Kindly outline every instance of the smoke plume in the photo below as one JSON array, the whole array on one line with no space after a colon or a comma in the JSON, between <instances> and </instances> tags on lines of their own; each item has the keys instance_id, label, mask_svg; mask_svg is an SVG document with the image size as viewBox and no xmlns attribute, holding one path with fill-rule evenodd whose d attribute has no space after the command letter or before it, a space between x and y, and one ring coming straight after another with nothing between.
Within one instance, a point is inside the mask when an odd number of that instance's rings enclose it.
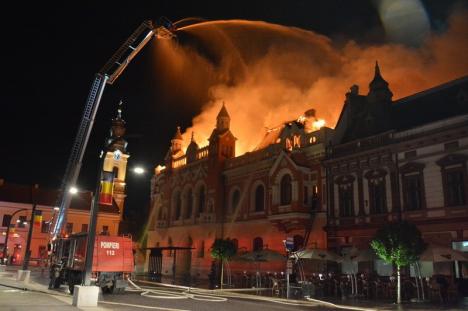
<instances>
[{"instance_id":1,"label":"smoke plume","mask_svg":"<svg viewBox=\"0 0 468 311\"><path fill-rule=\"evenodd\" d=\"M431 34L418 49L396 44L362 46L351 40L338 49L329 38L310 31L262 22L235 20L206 22L180 28L178 43L169 42L161 43L158 48L160 55L164 55L164 61L172 73L171 90L177 92L180 96L203 102L201 113L193 118L193 126L185 130L184 141L188 144L192 130L200 146L204 146L215 125L217 113L224 101L231 117L231 130L237 138L237 155L253 150L263 137L266 128L278 125L285 121L296 119L308 109L313 108L317 111L317 117L325 119L327 126L334 127L341 111L345 94L354 83L360 85L360 93L366 94L373 75L375 60L379 61L383 77L388 81L395 100L465 75L468 70L468 15L465 11L451 16L447 31L442 34Z\"/></svg>"}]
</instances>

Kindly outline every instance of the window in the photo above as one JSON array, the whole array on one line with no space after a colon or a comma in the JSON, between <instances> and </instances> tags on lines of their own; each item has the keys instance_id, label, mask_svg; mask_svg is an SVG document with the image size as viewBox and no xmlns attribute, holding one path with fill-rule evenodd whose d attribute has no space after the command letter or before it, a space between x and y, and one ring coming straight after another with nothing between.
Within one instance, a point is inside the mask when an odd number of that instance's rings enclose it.
<instances>
[{"instance_id":1,"label":"window","mask_svg":"<svg viewBox=\"0 0 468 311\"><path fill-rule=\"evenodd\" d=\"M299 235L296 235L293 237L294 245L293 251L296 251L302 249L304 246L304 240L303 236Z\"/></svg>"},{"instance_id":2,"label":"window","mask_svg":"<svg viewBox=\"0 0 468 311\"><path fill-rule=\"evenodd\" d=\"M457 141L452 141L454 142L445 143L444 146L444 150L447 151L451 151L457 149L459 146L459 142Z\"/></svg>"},{"instance_id":3,"label":"window","mask_svg":"<svg viewBox=\"0 0 468 311\"><path fill-rule=\"evenodd\" d=\"M186 214L185 214L187 219L189 219L192 217L193 207L193 198L192 191L190 188L187 193L186 202Z\"/></svg>"},{"instance_id":4,"label":"window","mask_svg":"<svg viewBox=\"0 0 468 311\"><path fill-rule=\"evenodd\" d=\"M462 169L450 169L445 171L446 186L446 190L447 206L454 206L465 205L466 203L465 183L464 172Z\"/></svg>"},{"instance_id":5,"label":"window","mask_svg":"<svg viewBox=\"0 0 468 311\"><path fill-rule=\"evenodd\" d=\"M182 205L181 196L180 192L175 195L175 204L174 209L175 207L174 214L174 220L179 220L181 217L181 211Z\"/></svg>"},{"instance_id":6,"label":"window","mask_svg":"<svg viewBox=\"0 0 468 311\"><path fill-rule=\"evenodd\" d=\"M368 182L369 197L370 209L370 213L375 214L380 214L385 213L387 208L386 205L386 193L384 177L378 177L380 178L369 179Z\"/></svg>"},{"instance_id":7,"label":"window","mask_svg":"<svg viewBox=\"0 0 468 311\"><path fill-rule=\"evenodd\" d=\"M200 187L198 195L198 214L200 214L204 212L205 210L206 199L205 198L205 187L203 186L201 187Z\"/></svg>"},{"instance_id":8,"label":"window","mask_svg":"<svg viewBox=\"0 0 468 311\"><path fill-rule=\"evenodd\" d=\"M280 184L280 199L281 205L287 205L291 204L292 198L292 190L291 177L288 173L282 177Z\"/></svg>"},{"instance_id":9,"label":"window","mask_svg":"<svg viewBox=\"0 0 468 311\"><path fill-rule=\"evenodd\" d=\"M12 216L8 214L4 214L2 222L2 227L9 227L11 220Z\"/></svg>"},{"instance_id":10,"label":"window","mask_svg":"<svg viewBox=\"0 0 468 311\"><path fill-rule=\"evenodd\" d=\"M349 184L345 184L339 185L339 207L340 217L350 217L354 216L354 200L353 185L354 184L350 183Z\"/></svg>"},{"instance_id":11,"label":"window","mask_svg":"<svg viewBox=\"0 0 468 311\"><path fill-rule=\"evenodd\" d=\"M238 207L240 200L240 192L237 188L233 193L231 203L231 208L230 212L233 213L235 213Z\"/></svg>"},{"instance_id":12,"label":"window","mask_svg":"<svg viewBox=\"0 0 468 311\"><path fill-rule=\"evenodd\" d=\"M415 158L417 156L417 152L416 150L412 150L412 151L405 152L404 154L404 158L407 159Z\"/></svg>"},{"instance_id":13,"label":"window","mask_svg":"<svg viewBox=\"0 0 468 311\"><path fill-rule=\"evenodd\" d=\"M41 258L47 258L47 247L43 245L41 245L40 247L39 245L38 253L38 257Z\"/></svg>"},{"instance_id":14,"label":"window","mask_svg":"<svg viewBox=\"0 0 468 311\"><path fill-rule=\"evenodd\" d=\"M88 224L82 224L81 228L81 232L88 232Z\"/></svg>"},{"instance_id":15,"label":"window","mask_svg":"<svg viewBox=\"0 0 468 311\"><path fill-rule=\"evenodd\" d=\"M414 210L419 210L425 208L425 195L423 178L424 164L413 162L402 166L400 170L402 175L402 190L404 209L409 211Z\"/></svg>"},{"instance_id":16,"label":"window","mask_svg":"<svg viewBox=\"0 0 468 311\"><path fill-rule=\"evenodd\" d=\"M238 239L232 239L232 241L236 249L238 249Z\"/></svg>"},{"instance_id":17,"label":"window","mask_svg":"<svg viewBox=\"0 0 468 311\"><path fill-rule=\"evenodd\" d=\"M205 242L203 241L201 241L200 244L198 251L198 256L196 257L200 258L204 258L205 248Z\"/></svg>"},{"instance_id":18,"label":"window","mask_svg":"<svg viewBox=\"0 0 468 311\"><path fill-rule=\"evenodd\" d=\"M41 227L41 233L48 233L49 231L50 226L49 222L43 221L42 220Z\"/></svg>"},{"instance_id":19,"label":"window","mask_svg":"<svg viewBox=\"0 0 468 311\"><path fill-rule=\"evenodd\" d=\"M306 186L304 186L304 192L303 203L306 207L308 204L308 187Z\"/></svg>"},{"instance_id":20,"label":"window","mask_svg":"<svg viewBox=\"0 0 468 311\"><path fill-rule=\"evenodd\" d=\"M105 235L109 235L109 227L106 225L102 227L103 229L102 228L102 233L100 234Z\"/></svg>"},{"instance_id":21,"label":"window","mask_svg":"<svg viewBox=\"0 0 468 311\"><path fill-rule=\"evenodd\" d=\"M27 221L27 216L19 216L19 218L17 222L17 227L19 228L23 228L27 225L25 224Z\"/></svg>"},{"instance_id":22,"label":"window","mask_svg":"<svg viewBox=\"0 0 468 311\"><path fill-rule=\"evenodd\" d=\"M403 179L404 204L406 210L419 210L423 208L423 199L422 178L422 174L415 174L413 175L404 176Z\"/></svg>"},{"instance_id":23,"label":"window","mask_svg":"<svg viewBox=\"0 0 468 311\"><path fill-rule=\"evenodd\" d=\"M445 206L457 206L466 205L468 200L467 198L468 192L468 178L466 164L468 156L461 154L449 154L436 162L441 168L443 185Z\"/></svg>"},{"instance_id":24,"label":"window","mask_svg":"<svg viewBox=\"0 0 468 311\"><path fill-rule=\"evenodd\" d=\"M264 193L265 193L263 185L258 185L255 191L255 212L259 212L264 211Z\"/></svg>"},{"instance_id":25,"label":"window","mask_svg":"<svg viewBox=\"0 0 468 311\"><path fill-rule=\"evenodd\" d=\"M66 234L71 234L73 231L73 223L67 223L66 226L65 230Z\"/></svg>"},{"instance_id":26,"label":"window","mask_svg":"<svg viewBox=\"0 0 468 311\"><path fill-rule=\"evenodd\" d=\"M253 251L258 251L263 249L263 241L261 237L256 237L255 239L254 237L253 244Z\"/></svg>"}]
</instances>

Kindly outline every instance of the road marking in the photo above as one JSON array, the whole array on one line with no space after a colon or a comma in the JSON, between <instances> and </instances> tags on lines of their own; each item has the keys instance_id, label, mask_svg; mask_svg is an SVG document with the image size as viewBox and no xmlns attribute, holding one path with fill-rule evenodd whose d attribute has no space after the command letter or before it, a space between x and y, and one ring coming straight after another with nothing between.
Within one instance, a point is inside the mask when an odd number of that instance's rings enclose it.
<instances>
[{"instance_id":1,"label":"road marking","mask_svg":"<svg viewBox=\"0 0 468 311\"><path fill-rule=\"evenodd\" d=\"M99 304L104 304L119 305L133 307L148 309L162 310L171 311L190 311L192 310L183 309L167 308L163 307L159 307L140 305L124 303L112 302L100 301Z\"/></svg>"}]
</instances>

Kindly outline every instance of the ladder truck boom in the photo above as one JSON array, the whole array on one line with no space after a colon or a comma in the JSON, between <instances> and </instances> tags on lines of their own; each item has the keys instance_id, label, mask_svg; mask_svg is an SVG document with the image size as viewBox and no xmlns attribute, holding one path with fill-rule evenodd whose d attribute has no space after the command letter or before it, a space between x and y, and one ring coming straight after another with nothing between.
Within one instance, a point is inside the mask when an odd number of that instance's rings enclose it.
<instances>
[{"instance_id":1,"label":"ladder truck boom","mask_svg":"<svg viewBox=\"0 0 468 311\"><path fill-rule=\"evenodd\" d=\"M120 47L95 76L88 96L86 102L85 107L71 151L63 178L61 184L61 190L56 204L59 208L58 215L55 220L55 224L53 228L52 234L54 238L61 234L63 226L66 220L66 215L71 199L71 195L68 190L76 184L80 171L84 154L92 129L94 121L106 84L113 84L122 73L131 61L150 40L154 37L168 39L174 37L174 33L163 26L155 28L152 21L144 21Z\"/></svg>"}]
</instances>

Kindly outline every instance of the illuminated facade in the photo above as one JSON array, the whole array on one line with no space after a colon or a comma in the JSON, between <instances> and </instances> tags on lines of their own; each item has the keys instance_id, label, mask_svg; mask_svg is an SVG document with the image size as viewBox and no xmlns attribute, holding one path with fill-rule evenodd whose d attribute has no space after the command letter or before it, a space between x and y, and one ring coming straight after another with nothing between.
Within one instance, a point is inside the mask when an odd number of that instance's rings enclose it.
<instances>
[{"instance_id":1,"label":"illuminated facade","mask_svg":"<svg viewBox=\"0 0 468 311\"><path fill-rule=\"evenodd\" d=\"M283 241L288 237L294 238L297 248L302 247L306 239L308 247L327 248L324 227L326 223L326 208L321 196L324 179L320 161L325 154L325 146L334 131L324 127L315 131L312 127L313 111L309 111L302 119L285 123L268 131L263 140L254 151L235 157L236 138L230 130L231 119L224 103L216 119L216 125L210 137L208 146L199 148L193 137L185 153L182 149L182 136L178 128L165 159L165 168L158 166L152 181L152 211L148 234L148 247L153 249L148 253L148 270L153 273L172 274L174 255L167 247L191 247L191 251L183 250L177 251L176 272L178 276L189 275L207 278L212 261L209 250L215 238L226 238L235 239L241 252L266 248L285 253ZM279 272L285 270L283 262L261 264L267 270ZM253 265L230 262L232 271L255 270Z\"/></svg>"},{"instance_id":2,"label":"illuminated facade","mask_svg":"<svg viewBox=\"0 0 468 311\"><path fill-rule=\"evenodd\" d=\"M367 95L360 95L357 86L351 88L335 130L334 141L323 163L327 173L329 206L327 227L328 247L338 252L350 247L369 248L369 242L377 229L391 220L405 219L416 224L421 231L426 242L456 248L468 239L468 178L467 171L468 149L468 77L464 77L393 102L389 84L382 77L377 64L376 71Z\"/></svg>"},{"instance_id":3,"label":"illuminated facade","mask_svg":"<svg viewBox=\"0 0 468 311\"><path fill-rule=\"evenodd\" d=\"M230 118L224 104L219 113L208 146L199 148L193 137L185 153L182 149L183 141L178 128L165 159L165 166L157 166L152 182L152 207L148 235L147 271L157 274L172 274L175 265L176 276L189 275L206 278L211 264L210 247L216 237L235 239L241 252L267 248L284 253L283 239L293 237L297 248L308 247L328 248L340 253L351 247L366 248L376 229L390 220L407 219L417 224L428 242L447 245L468 240L468 179L467 175L468 139L468 77L462 78L396 101L391 100L393 95L377 64L367 95L361 95L356 85L348 92L340 118L334 130L324 127L317 130L310 126L313 122L313 112L309 111L299 119L268 130L263 140L256 149L241 156L235 156L235 133L230 132ZM262 263L262 270L275 272L284 270L284 263ZM231 262L232 272L254 270L254 266ZM170 247L192 248L178 251L176 259Z\"/></svg>"}]
</instances>

